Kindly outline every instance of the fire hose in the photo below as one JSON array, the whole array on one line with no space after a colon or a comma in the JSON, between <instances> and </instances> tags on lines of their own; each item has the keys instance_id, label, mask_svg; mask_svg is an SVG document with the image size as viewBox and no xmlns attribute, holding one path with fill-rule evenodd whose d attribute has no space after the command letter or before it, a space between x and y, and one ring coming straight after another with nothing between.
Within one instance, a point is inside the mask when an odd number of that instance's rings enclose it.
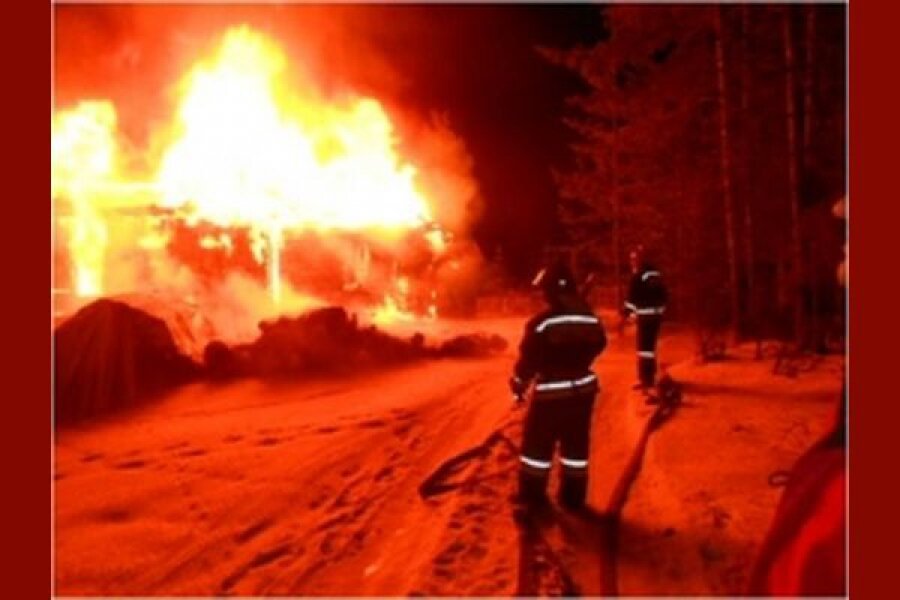
<instances>
[{"instance_id":1,"label":"fire hose","mask_svg":"<svg viewBox=\"0 0 900 600\"><path fill-rule=\"evenodd\" d=\"M496 445L501 444L506 446L515 454L519 454L519 446L505 433L509 428L520 421L520 412L527 403L517 398L514 404L502 416L483 442L459 453L444 461L419 484L418 492L421 498L426 500L449 492L467 484L468 480L453 482L452 477L462 471L472 461L485 459ZM664 394L656 402L657 406L648 420L637 446L635 455L620 482L616 496L622 496L617 503L624 503L624 497L633 480L640 468L640 460L649 435L669 419L681 401L680 394L671 398ZM532 395L525 393L524 397Z\"/></svg>"},{"instance_id":2,"label":"fire hose","mask_svg":"<svg viewBox=\"0 0 900 600\"><path fill-rule=\"evenodd\" d=\"M520 419L519 412L525 402L517 401L502 416L484 441L444 461L419 485L418 492L421 498L426 500L438 496L466 485L470 481L466 480L456 482L450 481L453 475L458 474L469 463L477 459L481 460L485 459L496 445L503 444L516 454L520 453L517 445L505 432L511 426L517 424Z\"/></svg>"}]
</instances>

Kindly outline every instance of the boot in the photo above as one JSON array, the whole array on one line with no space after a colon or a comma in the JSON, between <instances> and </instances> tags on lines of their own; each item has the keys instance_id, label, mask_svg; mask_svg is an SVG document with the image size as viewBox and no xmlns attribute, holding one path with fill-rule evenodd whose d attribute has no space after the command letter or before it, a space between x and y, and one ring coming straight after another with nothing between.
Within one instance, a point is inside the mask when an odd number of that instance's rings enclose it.
<instances>
[{"instance_id":1,"label":"boot","mask_svg":"<svg viewBox=\"0 0 900 600\"><path fill-rule=\"evenodd\" d=\"M516 503L526 507L541 507L548 504L548 499L546 494L547 478L535 476L525 473L520 473L518 491L516 495Z\"/></svg>"},{"instance_id":2,"label":"boot","mask_svg":"<svg viewBox=\"0 0 900 600\"><path fill-rule=\"evenodd\" d=\"M563 477L561 484L558 498L561 506L569 510L576 511L581 510L585 506L587 487L587 481L586 477Z\"/></svg>"}]
</instances>

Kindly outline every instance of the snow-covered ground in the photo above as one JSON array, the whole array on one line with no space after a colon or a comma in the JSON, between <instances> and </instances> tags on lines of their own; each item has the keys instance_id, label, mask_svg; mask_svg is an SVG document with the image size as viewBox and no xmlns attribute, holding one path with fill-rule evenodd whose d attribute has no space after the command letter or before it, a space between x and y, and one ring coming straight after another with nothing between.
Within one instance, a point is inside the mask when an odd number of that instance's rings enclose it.
<instances>
[{"instance_id":1,"label":"snow-covered ground","mask_svg":"<svg viewBox=\"0 0 900 600\"><path fill-rule=\"evenodd\" d=\"M510 504L517 466L516 448L499 443L457 476L464 484L429 501L419 498L417 487L442 461L484 441L500 428L515 442L522 411L512 410L507 381L524 318L440 325L448 332L495 331L512 342L506 353L490 359L422 362L385 372L277 385L254 381L185 387L154 405L102 422L57 433L54 473L55 592L60 595L513 595L518 587L521 547ZM787 468L806 440L819 430L817 415L833 385L823 379L813 391L763 373L772 363L729 362L705 367L689 367L689 336L669 331L662 344L663 361L688 365L672 371L678 377L715 386L688 391L685 407L654 436L644 468L625 508L619 577L623 593L647 593L701 579L706 567L693 561L665 579L649 560L672 561L653 533L662 527L664 540L702 536L700 513L710 506L753 506L756 516L738 517L732 509L725 529L738 528L747 548L764 535L754 524L771 516L777 492L762 484L760 502L741 497L757 491L739 483L775 468ZM633 338L611 335L611 344L596 366L604 388L595 411L589 502L603 511L648 411L629 388L635 377ZM756 441L767 459L753 461ZM765 386L756 409L753 391ZM698 480L708 494L698 501Z\"/></svg>"},{"instance_id":2,"label":"snow-covered ground","mask_svg":"<svg viewBox=\"0 0 900 600\"><path fill-rule=\"evenodd\" d=\"M810 371L803 371L793 378L773 374L773 359L754 361L754 348L748 344L729 350L729 361L699 366L689 360L672 368L672 375L685 386L685 403L648 441L643 467L624 507L619 535L618 576L619 592L626 595L738 595L744 592L752 562L770 523L783 488L778 486L779 472L785 473L802 453L831 428L836 417L843 371L841 356L817 357Z\"/></svg>"},{"instance_id":3,"label":"snow-covered ground","mask_svg":"<svg viewBox=\"0 0 900 600\"><path fill-rule=\"evenodd\" d=\"M417 496L417 485L444 459L482 441L511 410L506 383L512 355L484 361L437 361L352 379L276 385L247 381L221 386L193 385L146 409L101 424L59 433L56 440L55 491L55 561L57 593L65 594L407 594L433 580L438 586L451 562L444 550L459 543L479 563L486 549L483 532L494 528L490 503L465 492L431 506ZM484 583L497 593L508 589L514 579L515 551L500 552L496 562L507 562L507 570L471 573L471 593ZM491 550L499 551L500 539L491 541ZM446 590L466 582L452 581Z\"/></svg>"}]
</instances>

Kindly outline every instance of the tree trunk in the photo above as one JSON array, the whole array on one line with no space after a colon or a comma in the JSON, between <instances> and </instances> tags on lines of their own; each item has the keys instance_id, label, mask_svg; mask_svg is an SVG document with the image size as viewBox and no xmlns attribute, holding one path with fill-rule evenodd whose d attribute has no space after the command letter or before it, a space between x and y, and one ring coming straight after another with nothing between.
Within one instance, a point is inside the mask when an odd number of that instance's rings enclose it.
<instances>
[{"instance_id":1,"label":"tree trunk","mask_svg":"<svg viewBox=\"0 0 900 600\"><path fill-rule=\"evenodd\" d=\"M689 259L690 253L687 242L688 235L686 229L688 209L686 205L686 197L684 178L677 178L676 190L677 206L686 207L676 215L676 254L674 264L678 266L675 270L676 278L674 282L677 290L675 307L677 315L682 321L689 315L688 308L691 304L689 298L689 279L688 275L691 271L689 267L690 263Z\"/></svg>"},{"instance_id":2,"label":"tree trunk","mask_svg":"<svg viewBox=\"0 0 900 600\"><path fill-rule=\"evenodd\" d=\"M621 259L621 218L619 186L619 163L618 159L619 151L619 117L621 106L620 100L614 93L610 98L610 111L612 118L612 130L610 138L610 192L612 208L612 230L611 249L613 258L615 305L617 310L621 310L624 300ZM612 50L613 54L611 62L613 69L617 68L618 60L614 50Z\"/></svg>"},{"instance_id":3,"label":"tree trunk","mask_svg":"<svg viewBox=\"0 0 900 600\"><path fill-rule=\"evenodd\" d=\"M728 267L729 273L730 328L732 341L737 341L740 317L739 308L737 270L737 260L734 225L734 215L731 173L731 149L729 143L728 118L728 100L726 92L726 79L723 40L723 34L722 11L721 7L715 7L716 15L715 23L716 29L715 50L718 87L721 172L721 178L724 204Z\"/></svg>"},{"instance_id":4,"label":"tree trunk","mask_svg":"<svg viewBox=\"0 0 900 600\"><path fill-rule=\"evenodd\" d=\"M756 359L762 358L762 340L760 326L758 292L756 288L756 259L754 246L753 207L755 197L751 180L754 162L754 149L750 137L753 131L750 125L750 29L750 7L744 3L741 7L741 63L740 134L742 142L741 165L741 179L739 183L743 199L741 206L744 230L743 241L744 276L747 282L747 314L750 334L756 341Z\"/></svg>"},{"instance_id":5,"label":"tree trunk","mask_svg":"<svg viewBox=\"0 0 900 600\"><path fill-rule=\"evenodd\" d=\"M612 248L615 288L615 301L617 309L621 309L624 299L621 267L620 214L618 180L618 112L614 111L610 151L610 159L611 171L610 176L612 213Z\"/></svg>"},{"instance_id":6,"label":"tree trunk","mask_svg":"<svg viewBox=\"0 0 900 600\"><path fill-rule=\"evenodd\" d=\"M791 247L793 270L794 324L794 340L798 345L802 345L805 331L803 297L803 270L798 169L798 147L796 135L795 92L795 65L790 7L784 7L783 12L783 33L785 72L785 102L786 116L785 120L788 150L788 187L791 223Z\"/></svg>"},{"instance_id":7,"label":"tree trunk","mask_svg":"<svg viewBox=\"0 0 900 600\"><path fill-rule=\"evenodd\" d=\"M803 87L803 119L802 142L803 172L805 181L811 181L813 160L812 147L812 131L814 114L813 101L815 49L815 7L807 4L804 8L805 14L805 53ZM809 264L810 303L809 339L813 345L818 344L820 326L819 321L819 294L816 275L818 269L812 267L817 263L814 256L805 257Z\"/></svg>"},{"instance_id":8,"label":"tree trunk","mask_svg":"<svg viewBox=\"0 0 900 600\"><path fill-rule=\"evenodd\" d=\"M740 100L741 128L743 147L742 158L743 164L741 186L743 193L742 213L743 221L743 255L745 275L747 287L747 308L750 333L756 341L757 359L761 358L762 353L760 323L755 273L756 269L755 262L753 217L752 206L754 202L753 188L751 178L753 163L753 149L749 137L752 131L749 125L750 111L750 52L749 47L750 13L748 4L743 4L741 8L741 95Z\"/></svg>"},{"instance_id":9,"label":"tree trunk","mask_svg":"<svg viewBox=\"0 0 900 600\"><path fill-rule=\"evenodd\" d=\"M814 43L815 39L816 14L814 5L808 5L804 6L805 14L805 57L803 89L804 112L802 145L804 169L808 170L812 163L812 127L814 110L813 105L814 73L815 47Z\"/></svg>"}]
</instances>

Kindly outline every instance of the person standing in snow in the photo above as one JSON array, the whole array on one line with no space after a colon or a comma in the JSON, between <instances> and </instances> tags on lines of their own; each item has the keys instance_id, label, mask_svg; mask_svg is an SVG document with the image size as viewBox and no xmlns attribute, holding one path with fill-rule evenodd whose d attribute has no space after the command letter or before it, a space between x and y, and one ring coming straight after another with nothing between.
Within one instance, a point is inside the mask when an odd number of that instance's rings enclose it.
<instances>
[{"instance_id":1,"label":"person standing in snow","mask_svg":"<svg viewBox=\"0 0 900 600\"><path fill-rule=\"evenodd\" d=\"M586 498L591 417L595 399L599 389L598 380L591 368L593 362L606 346L606 336L601 322L578 292L570 269L561 262L539 272L533 283L542 290L548 306L526 324L510 387L517 402L522 402L528 389L533 385L533 395L525 418L520 463L518 500L527 506L546 504L546 491L555 445L560 442L562 478L559 494L560 503L566 508L577 509L584 506Z\"/></svg>"},{"instance_id":2,"label":"person standing in snow","mask_svg":"<svg viewBox=\"0 0 900 600\"><path fill-rule=\"evenodd\" d=\"M657 343L660 327L668 296L660 271L653 265L642 248L638 247L630 255L632 275L626 300L622 309L622 324L632 315L636 317L637 325L636 337L638 382L634 387L648 393L655 383L657 367Z\"/></svg>"}]
</instances>

